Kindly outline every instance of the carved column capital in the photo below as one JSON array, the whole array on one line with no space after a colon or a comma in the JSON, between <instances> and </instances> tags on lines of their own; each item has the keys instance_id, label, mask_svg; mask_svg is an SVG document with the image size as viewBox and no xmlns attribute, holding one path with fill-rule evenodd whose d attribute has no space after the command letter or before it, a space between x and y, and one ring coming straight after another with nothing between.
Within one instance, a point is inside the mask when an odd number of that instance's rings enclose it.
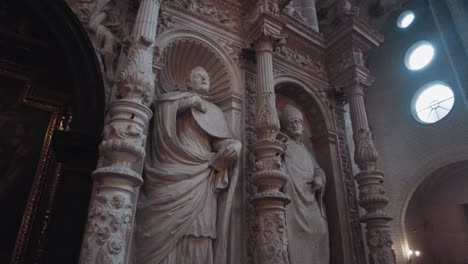
<instances>
[{"instance_id":1,"label":"carved column capital","mask_svg":"<svg viewBox=\"0 0 468 264\"><path fill-rule=\"evenodd\" d=\"M256 53L268 53L272 54L273 52L273 41L268 37L262 37L258 39L257 40L255 43L255 49Z\"/></svg>"},{"instance_id":2,"label":"carved column capital","mask_svg":"<svg viewBox=\"0 0 468 264\"><path fill-rule=\"evenodd\" d=\"M366 73L361 73L357 72L356 71L355 76L350 76L350 77L346 82L346 84L343 84L344 91L349 97L358 96L364 96L364 94L365 90L371 86L375 79L370 74Z\"/></svg>"},{"instance_id":3,"label":"carved column capital","mask_svg":"<svg viewBox=\"0 0 468 264\"><path fill-rule=\"evenodd\" d=\"M356 83L350 84L347 88L346 86L345 90L344 90L349 97L358 96L364 96L364 92L365 88L362 84L357 81Z\"/></svg>"},{"instance_id":4,"label":"carved column capital","mask_svg":"<svg viewBox=\"0 0 468 264\"><path fill-rule=\"evenodd\" d=\"M251 42L251 43L255 43L259 40L263 39L267 39L273 43L280 42L284 42L286 35L281 33L286 23L284 19L280 17L278 13L271 12L267 10L260 9L260 12L258 9L261 8L257 2L257 9L254 13L255 18L250 26L248 38Z\"/></svg>"}]
</instances>

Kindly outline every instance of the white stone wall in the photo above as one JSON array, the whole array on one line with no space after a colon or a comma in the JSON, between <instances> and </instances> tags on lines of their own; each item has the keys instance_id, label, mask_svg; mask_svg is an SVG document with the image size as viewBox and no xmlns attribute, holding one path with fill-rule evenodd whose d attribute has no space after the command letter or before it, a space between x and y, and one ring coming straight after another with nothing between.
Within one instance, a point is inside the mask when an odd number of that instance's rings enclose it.
<instances>
[{"instance_id":1,"label":"white stone wall","mask_svg":"<svg viewBox=\"0 0 468 264\"><path fill-rule=\"evenodd\" d=\"M409 199L419 183L437 169L457 161L468 160L468 113L463 101L459 95L461 90L458 86L443 48L427 5L421 0L409 2L408 7L416 11L417 18L414 24L406 31L401 30L396 27L396 19L400 13L395 13L388 21L383 31L386 40L382 46L374 51L370 58L370 68L377 80L367 92L366 100L368 116L376 147L380 155L378 167L386 174L384 185L390 200L387 213L395 219L391 222L393 234L394 248L397 255L398 263L407 263L402 249L406 248L403 227L403 215ZM422 124L415 120L411 112L411 101L414 94L421 86L430 81L439 80L446 82L453 88L455 95L455 104L451 113L439 122L430 125ZM435 59L427 69L419 72L409 72L404 65L404 56L407 49L418 40L427 40L433 42L437 51Z\"/></svg>"}]
</instances>

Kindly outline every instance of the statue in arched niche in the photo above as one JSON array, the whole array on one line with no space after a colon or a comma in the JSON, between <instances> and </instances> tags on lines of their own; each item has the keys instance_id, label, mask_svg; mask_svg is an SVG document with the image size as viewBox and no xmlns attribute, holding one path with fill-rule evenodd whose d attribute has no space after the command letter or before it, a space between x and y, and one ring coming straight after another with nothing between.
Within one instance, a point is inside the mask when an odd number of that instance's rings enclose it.
<instances>
[{"instance_id":1,"label":"statue in arched niche","mask_svg":"<svg viewBox=\"0 0 468 264\"><path fill-rule=\"evenodd\" d=\"M233 191L236 183L237 162L241 149L241 143L233 137L220 108L204 99L209 90L209 76L205 69L197 67L191 71L187 83L188 88L160 95L156 101L153 131L144 171L144 182L137 208L136 223L136 263L141 264L220 264L225 263L227 255L227 235Z\"/></svg>"},{"instance_id":2,"label":"statue in arched niche","mask_svg":"<svg viewBox=\"0 0 468 264\"><path fill-rule=\"evenodd\" d=\"M286 228L288 236L288 253L291 264L304 264L312 263L329 264L329 243L328 228L323 200L324 190L325 192L326 177L323 170L319 167L315 160L303 143L302 138L304 130L304 121L302 113L296 108L290 105L286 105L283 109L280 120L282 130L288 137L288 147L284 155L283 167L289 178L284 187L284 191L292 201L286 207Z\"/></svg>"}]
</instances>

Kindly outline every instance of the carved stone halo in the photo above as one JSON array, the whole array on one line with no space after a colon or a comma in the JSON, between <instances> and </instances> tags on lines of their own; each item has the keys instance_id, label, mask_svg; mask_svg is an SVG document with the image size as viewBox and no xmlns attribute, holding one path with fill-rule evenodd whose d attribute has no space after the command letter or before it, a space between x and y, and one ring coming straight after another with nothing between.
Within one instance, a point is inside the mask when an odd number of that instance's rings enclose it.
<instances>
[{"instance_id":1,"label":"carved stone halo","mask_svg":"<svg viewBox=\"0 0 468 264\"><path fill-rule=\"evenodd\" d=\"M230 90L232 85L230 75L226 66L215 51L205 44L193 39L180 39L172 42L164 48L163 55L164 65L160 71L159 77L160 86L164 92L169 92L174 90L177 85L182 86L186 86L186 79L191 70L196 67L199 66L203 67L208 73L210 78L210 95L217 94Z\"/></svg>"}]
</instances>

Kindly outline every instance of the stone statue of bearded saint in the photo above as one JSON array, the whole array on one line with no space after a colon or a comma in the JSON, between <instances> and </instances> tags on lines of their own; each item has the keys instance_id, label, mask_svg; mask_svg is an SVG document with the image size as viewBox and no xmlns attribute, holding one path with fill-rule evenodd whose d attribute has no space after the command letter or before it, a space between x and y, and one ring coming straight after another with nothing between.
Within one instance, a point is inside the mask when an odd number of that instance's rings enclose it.
<instances>
[{"instance_id":1,"label":"stone statue of bearded saint","mask_svg":"<svg viewBox=\"0 0 468 264\"><path fill-rule=\"evenodd\" d=\"M159 96L155 103L155 112L152 138L148 145L148 152L144 170L144 181L137 206L135 244L136 258L134 263L143 264L219 264L225 263L227 255L227 235L232 197L237 173L237 162L241 149L241 143L233 138L221 109L204 99L209 91L209 77L205 69L196 66L191 72L187 82L188 90L171 92Z\"/></svg>"},{"instance_id":2,"label":"stone statue of bearded saint","mask_svg":"<svg viewBox=\"0 0 468 264\"><path fill-rule=\"evenodd\" d=\"M284 187L284 191L292 201L286 207L286 227L288 239L288 248L290 264L308 264L312 263L329 264L329 242L328 229L323 201L326 179L325 175L303 143L302 138L304 129L303 124L303 115L299 110L289 104L284 107L280 120L283 132L289 137L287 150L284 155L283 168L290 177Z\"/></svg>"}]
</instances>

